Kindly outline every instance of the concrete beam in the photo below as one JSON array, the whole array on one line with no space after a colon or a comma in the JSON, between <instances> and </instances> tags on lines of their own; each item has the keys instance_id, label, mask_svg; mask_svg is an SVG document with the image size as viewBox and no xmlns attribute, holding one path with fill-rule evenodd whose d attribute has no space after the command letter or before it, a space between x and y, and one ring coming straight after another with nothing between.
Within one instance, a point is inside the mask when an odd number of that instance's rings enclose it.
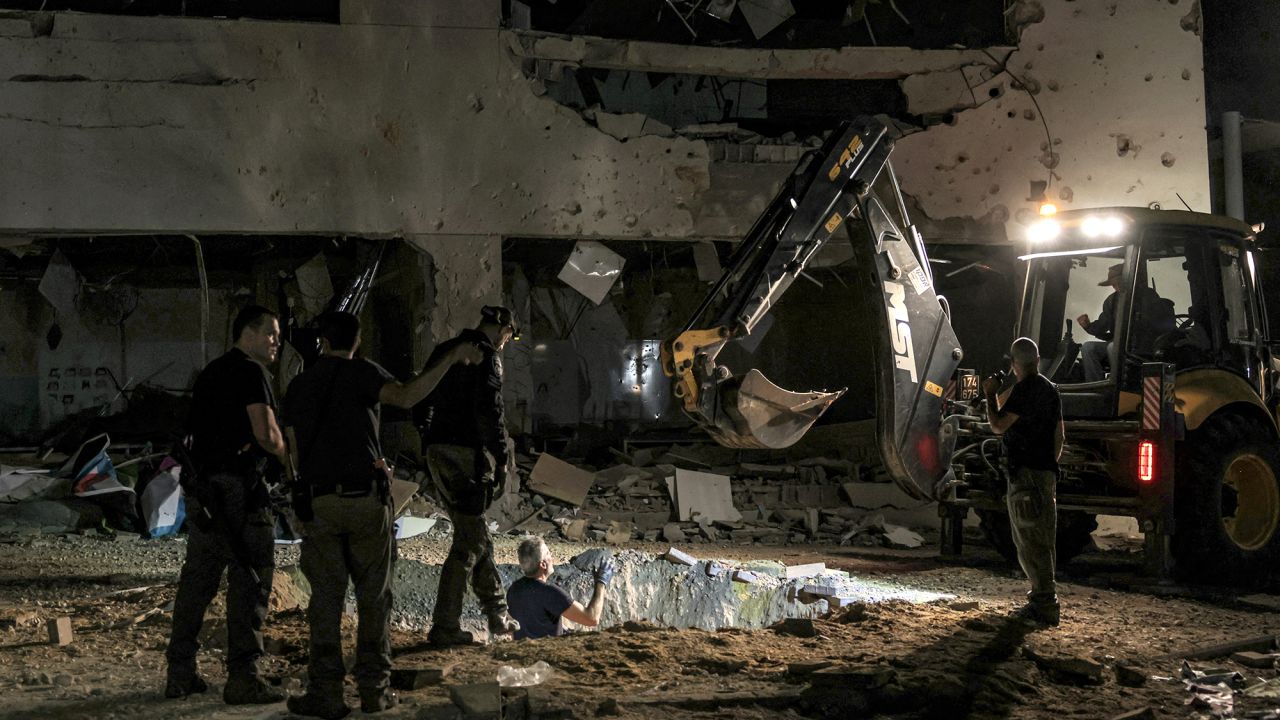
<instances>
[{"instance_id":1,"label":"concrete beam","mask_svg":"<svg viewBox=\"0 0 1280 720\"><path fill-rule=\"evenodd\" d=\"M549 61L591 68L761 79L901 79L915 74L951 71L967 66L996 64L981 50L919 50L895 47L849 47L837 49L740 49L619 40L584 36L566 36L518 30L502 31L502 40L514 56L525 59ZM992 48L988 51L997 58L1008 57L1012 48Z\"/></svg>"}]
</instances>

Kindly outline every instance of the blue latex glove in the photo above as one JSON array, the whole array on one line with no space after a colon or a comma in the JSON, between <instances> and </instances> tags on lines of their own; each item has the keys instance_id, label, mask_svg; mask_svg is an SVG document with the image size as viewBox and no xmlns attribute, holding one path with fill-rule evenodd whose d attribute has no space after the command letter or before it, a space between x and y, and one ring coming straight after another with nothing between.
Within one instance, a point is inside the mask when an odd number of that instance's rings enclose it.
<instances>
[{"instance_id":1,"label":"blue latex glove","mask_svg":"<svg viewBox=\"0 0 1280 720\"><path fill-rule=\"evenodd\" d=\"M601 563L593 572L595 582L607 585L616 573L618 569L616 562L610 558Z\"/></svg>"}]
</instances>

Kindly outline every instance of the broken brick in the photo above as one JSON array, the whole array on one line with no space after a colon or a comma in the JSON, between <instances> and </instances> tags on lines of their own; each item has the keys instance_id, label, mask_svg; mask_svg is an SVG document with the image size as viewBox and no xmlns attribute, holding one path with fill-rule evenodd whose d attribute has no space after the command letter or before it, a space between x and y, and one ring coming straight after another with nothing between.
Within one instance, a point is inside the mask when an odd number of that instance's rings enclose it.
<instances>
[{"instance_id":1,"label":"broken brick","mask_svg":"<svg viewBox=\"0 0 1280 720\"><path fill-rule=\"evenodd\" d=\"M47 627L50 644L61 646L69 645L73 640L73 635L70 617L65 616L47 620Z\"/></svg>"}]
</instances>

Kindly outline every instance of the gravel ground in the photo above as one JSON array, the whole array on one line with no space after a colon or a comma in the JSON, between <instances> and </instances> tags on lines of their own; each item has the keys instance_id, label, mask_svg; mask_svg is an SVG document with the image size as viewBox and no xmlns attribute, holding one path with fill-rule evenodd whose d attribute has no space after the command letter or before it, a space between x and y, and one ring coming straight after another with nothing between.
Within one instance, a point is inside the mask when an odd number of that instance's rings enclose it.
<instances>
[{"instance_id":1,"label":"gravel ground","mask_svg":"<svg viewBox=\"0 0 1280 720\"><path fill-rule=\"evenodd\" d=\"M1280 614L1241 602L1230 590L1153 585L1134 574L1135 563L1125 551L1089 555L1072 565L1062 586L1064 617L1061 628L1034 632L1007 619L1025 589L1025 581L986 551L972 552L960 561L943 561L930 549L892 551L821 546L768 547L702 544L682 548L701 558L798 564L818 561L852 574L868 596L887 587L953 595L922 604L893 600L822 614L809 607L798 629L666 629L620 617L611 629L531 642L501 642L445 651L426 649L421 629L394 631L397 667L451 668L445 685L493 681L500 665L522 667L543 659L555 668L553 677L534 691L540 704L566 708L578 717L857 717L1108 717L1149 706L1155 717L1208 717L1207 711L1187 705L1192 696L1177 678L1186 649L1280 631ZM169 604L185 544L182 540L149 541L81 536L43 536L0 546L0 622L13 618L17 625L0 630L0 718L285 718L284 707L227 708L215 692L174 702L161 699ZM267 677L296 693L305 677L305 597L286 573L279 574L268 628ZM405 703L384 718L453 717L447 688L433 686L402 694ZM217 691L223 681L221 604L210 609L201 667ZM447 552L447 536L414 537L401 545L401 559L420 567L440 562ZM1275 669L1246 668L1224 657L1191 664L1240 671L1247 685L1277 678ZM44 619L71 616L76 639L64 648L48 644ZM1236 718L1280 707L1280 701L1235 694ZM497 539L498 562L514 564L517 538ZM552 551L562 563L589 546L553 541ZM282 568L296 562L297 547L279 546L277 561ZM626 547L638 556L666 551L665 545L637 543Z\"/></svg>"}]
</instances>

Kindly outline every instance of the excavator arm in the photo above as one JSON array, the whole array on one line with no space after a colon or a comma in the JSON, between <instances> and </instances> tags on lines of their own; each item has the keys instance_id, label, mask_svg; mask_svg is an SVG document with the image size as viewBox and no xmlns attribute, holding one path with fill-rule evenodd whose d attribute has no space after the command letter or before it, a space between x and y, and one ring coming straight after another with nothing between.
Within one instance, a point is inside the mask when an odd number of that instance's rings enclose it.
<instances>
[{"instance_id":1,"label":"excavator arm","mask_svg":"<svg viewBox=\"0 0 1280 720\"><path fill-rule=\"evenodd\" d=\"M872 322L878 327L874 369L877 391L877 436L887 470L903 489L917 498L935 499L951 480L950 459L954 446L955 424L943 420L943 394L962 356L943 298L936 295L924 244L914 227L906 224L907 213L888 159L893 145L886 126L865 116L833 130L821 149L806 154L740 244L726 268L682 330L660 346L663 371L672 378L672 391L687 415L722 445L741 448L784 448L796 443L845 390L794 392L777 387L755 368L738 377L715 359L727 343L749 336L818 252L838 231L848 234L862 283L859 308L851 308L849 322Z\"/></svg>"}]
</instances>

